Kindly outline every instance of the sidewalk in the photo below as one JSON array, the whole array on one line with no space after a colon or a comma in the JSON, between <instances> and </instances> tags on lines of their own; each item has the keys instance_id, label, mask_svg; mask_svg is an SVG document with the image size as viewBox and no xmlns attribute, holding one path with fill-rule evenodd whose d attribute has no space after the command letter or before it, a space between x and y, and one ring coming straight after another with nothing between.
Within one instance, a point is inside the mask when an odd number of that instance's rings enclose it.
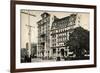
<instances>
[{"instance_id":1,"label":"sidewalk","mask_svg":"<svg viewBox=\"0 0 100 73\"><path fill-rule=\"evenodd\" d=\"M57 61L53 59L51 60L45 60L47 59L44 60L40 58L32 58L32 62L50 62L54 61L52 62Z\"/></svg>"}]
</instances>

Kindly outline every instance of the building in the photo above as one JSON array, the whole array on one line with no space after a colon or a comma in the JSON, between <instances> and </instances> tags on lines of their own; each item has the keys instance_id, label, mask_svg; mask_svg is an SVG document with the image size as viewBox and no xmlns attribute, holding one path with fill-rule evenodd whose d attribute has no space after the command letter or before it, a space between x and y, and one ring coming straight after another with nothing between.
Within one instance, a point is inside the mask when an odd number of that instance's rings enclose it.
<instances>
[{"instance_id":1,"label":"building","mask_svg":"<svg viewBox=\"0 0 100 73\"><path fill-rule=\"evenodd\" d=\"M79 26L80 24L80 17L79 16L81 15L76 14L72 14L66 17L60 18L56 18L58 17L54 16L54 21L52 22L51 31L51 42L52 56L54 58L61 57L62 58L70 56L70 55L73 53L69 51L69 47L67 47L67 50L64 43L68 40L69 40L69 36L71 32L72 33L74 29L75 28Z\"/></svg>"},{"instance_id":2,"label":"building","mask_svg":"<svg viewBox=\"0 0 100 73\"><path fill-rule=\"evenodd\" d=\"M37 53L37 57L44 58L49 58L50 54L50 14L49 14L45 12L46 13L41 14L42 19L37 22L38 26L38 46Z\"/></svg>"},{"instance_id":3,"label":"building","mask_svg":"<svg viewBox=\"0 0 100 73\"><path fill-rule=\"evenodd\" d=\"M37 53L37 43L32 43L31 46L31 55L33 58L36 57Z\"/></svg>"}]
</instances>

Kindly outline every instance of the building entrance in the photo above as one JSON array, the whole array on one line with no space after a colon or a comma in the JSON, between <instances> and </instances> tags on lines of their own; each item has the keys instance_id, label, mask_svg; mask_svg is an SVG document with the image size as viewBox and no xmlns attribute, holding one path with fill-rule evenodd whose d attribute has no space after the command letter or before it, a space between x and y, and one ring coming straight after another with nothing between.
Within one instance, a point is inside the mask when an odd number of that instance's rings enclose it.
<instances>
[{"instance_id":1,"label":"building entrance","mask_svg":"<svg viewBox=\"0 0 100 73\"><path fill-rule=\"evenodd\" d=\"M61 56L64 56L64 49L61 49Z\"/></svg>"}]
</instances>

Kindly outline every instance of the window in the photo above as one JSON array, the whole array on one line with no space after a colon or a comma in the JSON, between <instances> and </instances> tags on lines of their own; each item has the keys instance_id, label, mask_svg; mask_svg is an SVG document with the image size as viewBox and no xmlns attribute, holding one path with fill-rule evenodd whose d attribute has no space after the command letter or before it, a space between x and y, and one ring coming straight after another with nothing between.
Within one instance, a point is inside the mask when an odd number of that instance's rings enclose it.
<instances>
[{"instance_id":1,"label":"window","mask_svg":"<svg viewBox=\"0 0 100 73\"><path fill-rule=\"evenodd\" d=\"M53 54L57 53L56 52L56 49L53 49Z\"/></svg>"},{"instance_id":2,"label":"window","mask_svg":"<svg viewBox=\"0 0 100 73\"><path fill-rule=\"evenodd\" d=\"M49 55L49 50L48 53Z\"/></svg>"},{"instance_id":3,"label":"window","mask_svg":"<svg viewBox=\"0 0 100 73\"><path fill-rule=\"evenodd\" d=\"M54 39L52 39L52 42L54 42Z\"/></svg>"},{"instance_id":4,"label":"window","mask_svg":"<svg viewBox=\"0 0 100 73\"><path fill-rule=\"evenodd\" d=\"M62 41L64 41L64 37L62 37Z\"/></svg>"},{"instance_id":5,"label":"window","mask_svg":"<svg viewBox=\"0 0 100 73\"><path fill-rule=\"evenodd\" d=\"M56 43L53 45L56 46Z\"/></svg>"},{"instance_id":6,"label":"window","mask_svg":"<svg viewBox=\"0 0 100 73\"><path fill-rule=\"evenodd\" d=\"M55 36L57 35L52 35L53 38L57 37Z\"/></svg>"},{"instance_id":7,"label":"window","mask_svg":"<svg viewBox=\"0 0 100 73\"><path fill-rule=\"evenodd\" d=\"M56 43L56 38L55 41Z\"/></svg>"}]
</instances>

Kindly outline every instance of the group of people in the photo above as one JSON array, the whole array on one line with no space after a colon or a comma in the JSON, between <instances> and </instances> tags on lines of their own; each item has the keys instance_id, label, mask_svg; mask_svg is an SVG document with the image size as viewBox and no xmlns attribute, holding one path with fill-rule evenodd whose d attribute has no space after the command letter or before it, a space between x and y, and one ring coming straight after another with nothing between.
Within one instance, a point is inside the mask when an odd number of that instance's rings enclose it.
<instances>
[{"instance_id":1,"label":"group of people","mask_svg":"<svg viewBox=\"0 0 100 73\"><path fill-rule=\"evenodd\" d=\"M24 60L26 62L31 62L31 54L30 57L27 55L25 55Z\"/></svg>"}]
</instances>

